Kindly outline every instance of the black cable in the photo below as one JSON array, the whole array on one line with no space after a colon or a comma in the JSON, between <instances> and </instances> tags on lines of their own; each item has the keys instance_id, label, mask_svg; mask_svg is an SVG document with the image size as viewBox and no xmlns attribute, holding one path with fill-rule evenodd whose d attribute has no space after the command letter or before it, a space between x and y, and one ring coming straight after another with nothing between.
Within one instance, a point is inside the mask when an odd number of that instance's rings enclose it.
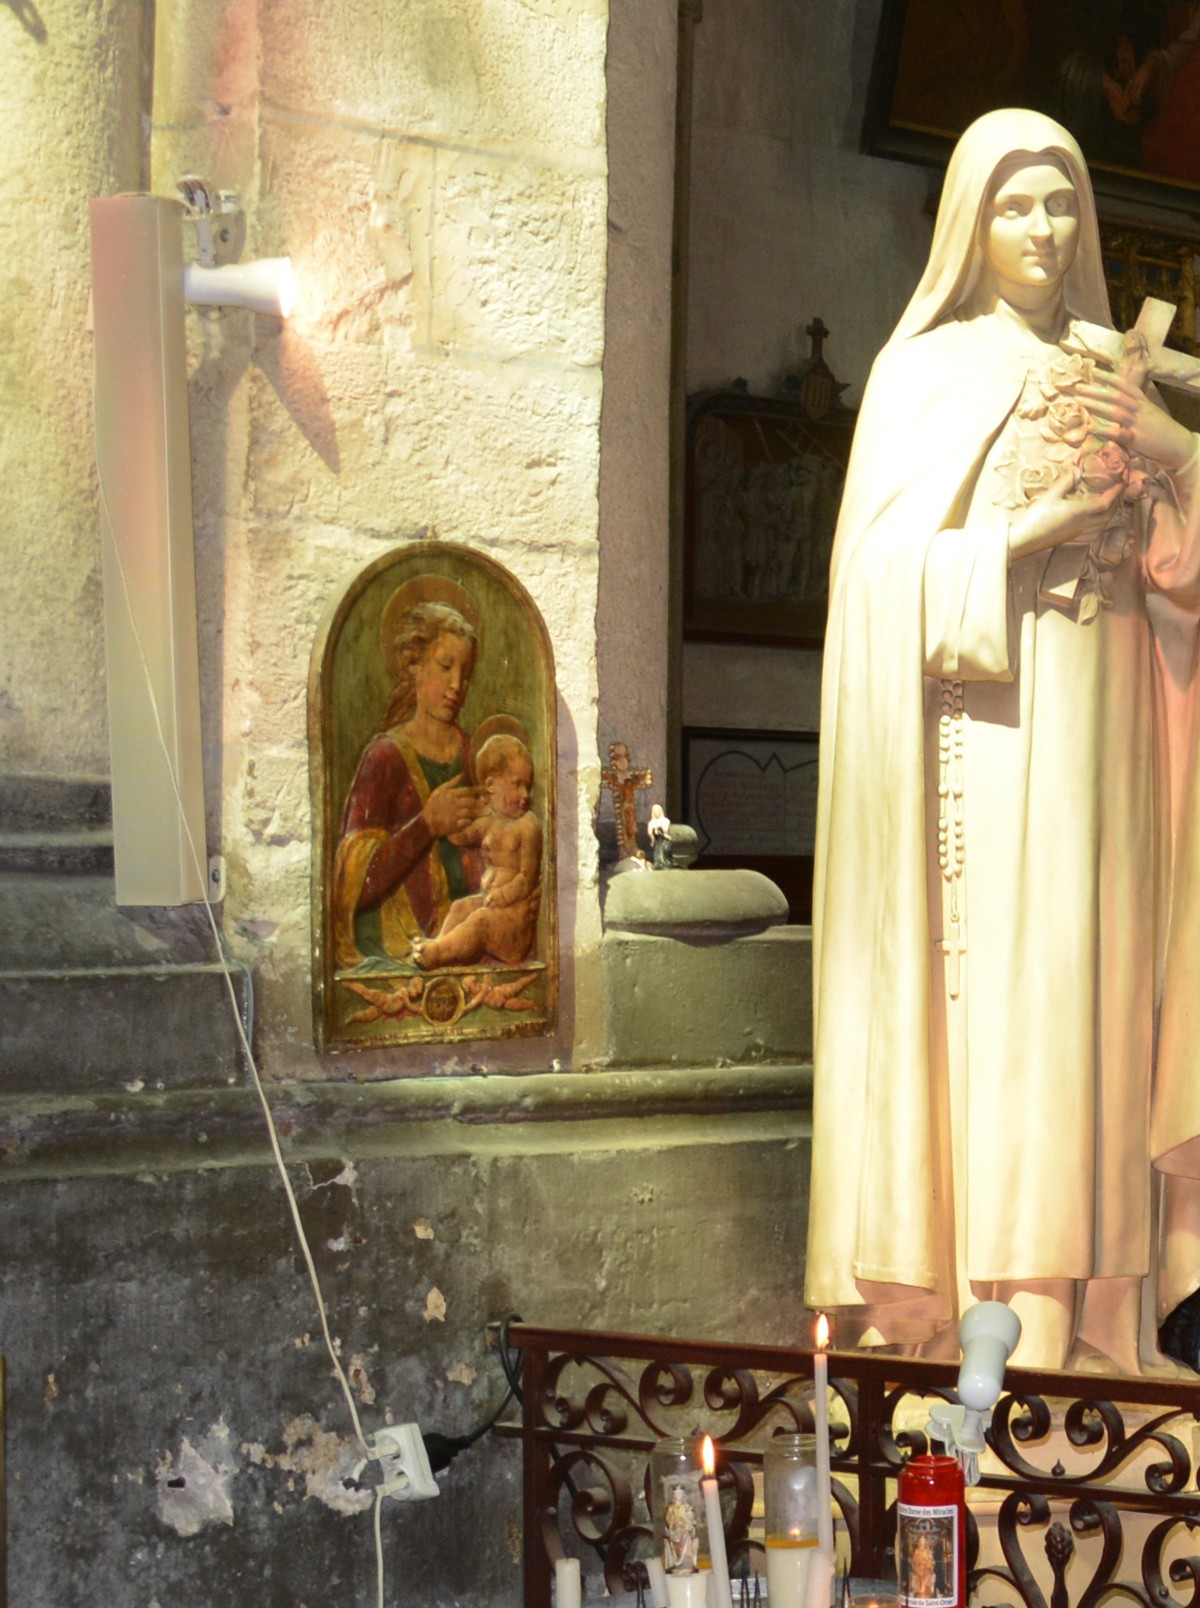
<instances>
[{"instance_id":1,"label":"black cable","mask_svg":"<svg viewBox=\"0 0 1200 1608\"><path fill-rule=\"evenodd\" d=\"M422 1435L430 1463L431 1472L436 1473L446 1468L454 1457L474 1444L496 1424L509 1403L515 1399L523 1405L523 1393L521 1383L524 1353L517 1349L515 1365L507 1336L511 1325L522 1321L519 1314L507 1314L499 1321L499 1358L508 1388L504 1397L497 1408L482 1425L467 1435L449 1438L436 1432ZM607 1558L607 1547L597 1539L588 1541L603 1565ZM564 1477L564 1483L573 1500L580 1491L568 1471ZM559 1448L552 1443L550 1449L553 1456L560 1457Z\"/></svg>"},{"instance_id":2,"label":"black cable","mask_svg":"<svg viewBox=\"0 0 1200 1608\"><path fill-rule=\"evenodd\" d=\"M496 1424L507 1407L515 1399L522 1400L520 1378L523 1362L523 1354L519 1353L515 1368L509 1355L508 1332L511 1323L521 1321L519 1315L509 1313L500 1322L499 1355L508 1388L499 1405L489 1417L473 1431L461 1436L446 1436L437 1432L421 1433L429 1460L431 1472L435 1474L446 1468L455 1456L473 1445Z\"/></svg>"},{"instance_id":3,"label":"black cable","mask_svg":"<svg viewBox=\"0 0 1200 1608\"><path fill-rule=\"evenodd\" d=\"M518 1350L516 1368L513 1367L508 1340L509 1329L512 1323L522 1321L519 1315L509 1314L500 1320L499 1344L501 1365L508 1383L511 1397L523 1404L523 1394L520 1381L524 1358L524 1352Z\"/></svg>"}]
</instances>

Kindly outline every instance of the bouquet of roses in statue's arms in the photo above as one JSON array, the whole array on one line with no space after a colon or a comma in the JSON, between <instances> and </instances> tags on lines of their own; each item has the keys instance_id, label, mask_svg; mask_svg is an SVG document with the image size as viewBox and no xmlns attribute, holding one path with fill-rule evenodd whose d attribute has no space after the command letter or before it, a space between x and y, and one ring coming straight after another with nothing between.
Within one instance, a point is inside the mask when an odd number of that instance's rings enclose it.
<instances>
[{"instance_id":1,"label":"bouquet of roses in statue's arms","mask_svg":"<svg viewBox=\"0 0 1200 1608\"><path fill-rule=\"evenodd\" d=\"M1086 623L1112 604L1108 578L1122 562L1134 537L1133 505L1171 494L1166 474L1157 464L1096 433L1096 421L1079 394L1079 387L1094 386L1105 374L1116 375L1143 390L1151 369L1149 343L1137 329L1125 334L1074 320L1046 368L1028 378L1016 410L1016 427L1009 450L996 467L1002 483L995 500L999 507L1021 510L1069 473L1072 492L1097 494L1122 487L1106 529L1089 543L1069 543L1052 551L1040 591L1044 599L1065 608L1077 605L1079 623Z\"/></svg>"}]
</instances>

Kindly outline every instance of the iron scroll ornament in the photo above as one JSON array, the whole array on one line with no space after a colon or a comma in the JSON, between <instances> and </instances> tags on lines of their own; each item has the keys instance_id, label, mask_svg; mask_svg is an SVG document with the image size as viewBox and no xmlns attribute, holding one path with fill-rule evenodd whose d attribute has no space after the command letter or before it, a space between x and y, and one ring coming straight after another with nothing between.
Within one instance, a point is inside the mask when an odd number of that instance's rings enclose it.
<instances>
[{"instance_id":1,"label":"iron scroll ornament","mask_svg":"<svg viewBox=\"0 0 1200 1608\"><path fill-rule=\"evenodd\" d=\"M658 1438L706 1430L717 1440L726 1540L735 1572L751 1563L760 1544L751 1520L753 1473L773 1428L811 1430L812 1353L786 1348L521 1328L511 1331L533 1374L521 1424L498 1425L498 1433L521 1436L526 1467L526 1602L533 1608L549 1608L551 1559L566 1545L601 1545L609 1590L629 1589L651 1547L646 1462ZM993 1424L982 1487L998 1494L997 1555L979 1557L979 1537L968 1515L968 1567L973 1585L993 1582L1029 1608L1097 1608L1102 1597L1122 1598L1146 1608L1200 1608L1200 1558L1180 1554L1180 1534L1200 1527L1200 1493L1191 1488L1187 1444L1200 1413L1196 1386L1011 1369ZM930 1403L953 1396L955 1365L856 1353L831 1353L835 1422L831 1427L832 1497L850 1542L850 1573L876 1579L894 1562L895 1477L907 1459L928 1448L923 1427ZM1040 1537L1054 1581L1047 1599L1031 1560ZM1137 1515L1154 1521L1145 1538L1127 1527ZM578 1475L577 1490L565 1501L567 1471Z\"/></svg>"}]
</instances>

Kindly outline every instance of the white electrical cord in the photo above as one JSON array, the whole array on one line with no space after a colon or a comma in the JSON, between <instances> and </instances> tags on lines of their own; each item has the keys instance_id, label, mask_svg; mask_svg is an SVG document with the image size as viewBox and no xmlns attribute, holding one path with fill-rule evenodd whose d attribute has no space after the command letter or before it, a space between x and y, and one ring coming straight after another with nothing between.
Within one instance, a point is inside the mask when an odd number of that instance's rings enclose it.
<instances>
[{"instance_id":1,"label":"white electrical cord","mask_svg":"<svg viewBox=\"0 0 1200 1608\"><path fill-rule=\"evenodd\" d=\"M98 469L100 499L120 578L130 625L144 675L158 741L164 756L187 845L202 890L201 897L222 965L222 974L238 1037L266 1125L273 1158L280 1177L315 1298L326 1349L346 1401L355 1435L367 1460L375 1456L364 1435L350 1385L330 1332L325 1302L311 1249L301 1220L297 1200L286 1167L271 1109L263 1086L232 981L232 968L206 888L207 877L189 826L170 751L165 736L150 669L138 627L121 552L116 540L103 475ZM377 1490L374 1505L374 1530L378 1608L385 1608L381 1521L382 1493Z\"/></svg>"}]
</instances>

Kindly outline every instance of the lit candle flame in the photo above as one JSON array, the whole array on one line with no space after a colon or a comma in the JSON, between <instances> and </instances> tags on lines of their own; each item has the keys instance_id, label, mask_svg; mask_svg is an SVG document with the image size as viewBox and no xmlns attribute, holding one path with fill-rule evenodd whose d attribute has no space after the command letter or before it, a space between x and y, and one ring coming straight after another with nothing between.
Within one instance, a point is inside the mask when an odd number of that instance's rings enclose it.
<instances>
[{"instance_id":1,"label":"lit candle flame","mask_svg":"<svg viewBox=\"0 0 1200 1608\"><path fill-rule=\"evenodd\" d=\"M824 1351L830 1346L830 1327L828 1319L825 1313L821 1313L818 1317L816 1327L816 1346L818 1350Z\"/></svg>"},{"instance_id":2,"label":"lit candle flame","mask_svg":"<svg viewBox=\"0 0 1200 1608\"><path fill-rule=\"evenodd\" d=\"M715 1469L715 1455L713 1442L711 1437L706 1435L703 1440L701 1452L703 1466L706 1477L712 1477Z\"/></svg>"}]
</instances>

